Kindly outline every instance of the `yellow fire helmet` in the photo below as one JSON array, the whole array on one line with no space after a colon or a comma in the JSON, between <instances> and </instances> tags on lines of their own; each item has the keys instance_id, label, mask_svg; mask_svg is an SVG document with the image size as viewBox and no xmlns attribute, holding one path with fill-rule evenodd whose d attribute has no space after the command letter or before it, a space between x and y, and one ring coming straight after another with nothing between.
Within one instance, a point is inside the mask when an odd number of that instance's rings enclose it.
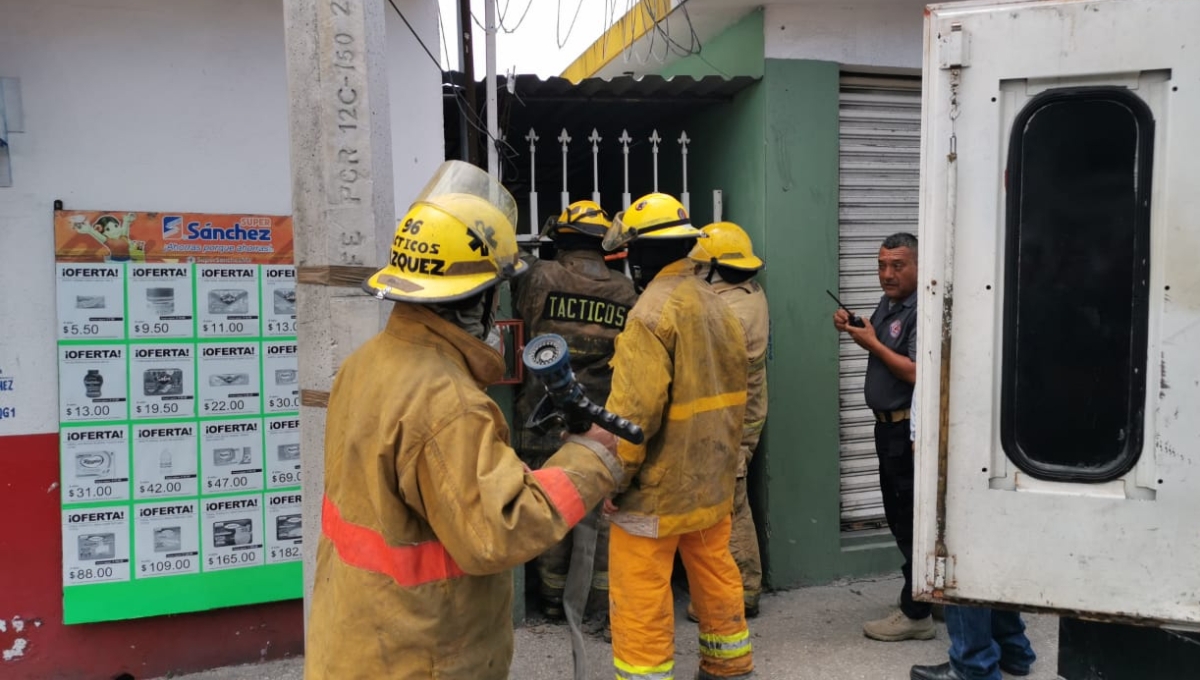
<instances>
[{"instance_id":1,"label":"yellow fire helmet","mask_svg":"<svg viewBox=\"0 0 1200 680\"><path fill-rule=\"evenodd\" d=\"M441 166L398 223L387 266L363 282L363 290L380 299L421 303L447 302L466 298L527 270L528 266L519 257L514 225L517 221L517 205L509 192L490 175L473 165L459 161L447 161Z\"/></svg>"},{"instance_id":2,"label":"yellow fire helmet","mask_svg":"<svg viewBox=\"0 0 1200 680\"><path fill-rule=\"evenodd\" d=\"M636 239L680 239L704 237L703 233L692 225L685 209L681 203L673 197L662 193L651 193L640 198L632 204L630 208L617 214L603 241L603 248L610 252L615 251Z\"/></svg>"},{"instance_id":3,"label":"yellow fire helmet","mask_svg":"<svg viewBox=\"0 0 1200 680\"><path fill-rule=\"evenodd\" d=\"M589 200L581 200L570 204L557 219L551 218L547 223L541 236L553 236L566 233L578 233L599 238L604 238L612 224L606 212L596 202Z\"/></svg>"},{"instance_id":4,"label":"yellow fire helmet","mask_svg":"<svg viewBox=\"0 0 1200 680\"><path fill-rule=\"evenodd\" d=\"M690 259L706 263L716 262L715 264L745 271L758 271L764 267L763 261L753 253L752 241L741 227L731 222L718 222L705 226L701 231L708 237L699 241L689 255Z\"/></svg>"}]
</instances>

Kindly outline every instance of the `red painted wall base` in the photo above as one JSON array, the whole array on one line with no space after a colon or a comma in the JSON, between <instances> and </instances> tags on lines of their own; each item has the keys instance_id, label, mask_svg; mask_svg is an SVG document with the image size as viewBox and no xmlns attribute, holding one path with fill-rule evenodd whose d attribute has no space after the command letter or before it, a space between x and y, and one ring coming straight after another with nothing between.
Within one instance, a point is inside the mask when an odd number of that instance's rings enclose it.
<instances>
[{"instance_id":1,"label":"red painted wall base","mask_svg":"<svg viewBox=\"0 0 1200 680\"><path fill-rule=\"evenodd\" d=\"M0 513L4 528L0 532L0 621L5 622L0 633L0 679L105 679L127 674L139 679L296 655L303 652L302 602L293 601L155 618L71 626L62 625L62 592L61 521L59 488L58 434L0 437Z\"/></svg>"}]
</instances>

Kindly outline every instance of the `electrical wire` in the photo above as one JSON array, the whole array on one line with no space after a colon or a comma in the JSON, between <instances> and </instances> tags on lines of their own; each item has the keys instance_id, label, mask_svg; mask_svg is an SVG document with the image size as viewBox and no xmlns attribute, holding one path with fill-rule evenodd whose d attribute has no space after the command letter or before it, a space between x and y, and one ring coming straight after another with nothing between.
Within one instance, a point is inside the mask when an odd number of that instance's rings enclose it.
<instances>
[{"instance_id":1,"label":"electrical wire","mask_svg":"<svg viewBox=\"0 0 1200 680\"><path fill-rule=\"evenodd\" d=\"M497 27L506 34L511 34L515 32L524 21L532 6L533 0L528 0L528 4L518 20L517 24L511 28L504 26L504 14L497 9ZM486 31L487 27L478 17L473 11L470 16L478 28ZM508 4L506 2L506 13Z\"/></svg>"},{"instance_id":2,"label":"electrical wire","mask_svg":"<svg viewBox=\"0 0 1200 680\"><path fill-rule=\"evenodd\" d=\"M572 33L582 7L584 0L579 0L577 7L565 37L561 36L561 16L562 0L558 0L557 4L556 27L556 38L559 50L564 48Z\"/></svg>"},{"instance_id":3,"label":"electrical wire","mask_svg":"<svg viewBox=\"0 0 1200 680\"><path fill-rule=\"evenodd\" d=\"M450 70L450 58L447 37L440 6L438 9L438 23L440 40L445 58L446 70Z\"/></svg>"},{"instance_id":4,"label":"electrical wire","mask_svg":"<svg viewBox=\"0 0 1200 680\"><path fill-rule=\"evenodd\" d=\"M429 49L424 42L421 37L406 17L393 0L388 0L389 4L391 5L425 52L437 67L440 74L442 70L442 65L438 59ZM440 20L440 9L439 11L439 22Z\"/></svg>"},{"instance_id":5,"label":"electrical wire","mask_svg":"<svg viewBox=\"0 0 1200 680\"><path fill-rule=\"evenodd\" d=\"M498 11L498 24L504 32L510 34L515 32L525 20L532 6L534 0L528 0L526 8L522 13L516 24L511 28L505 27L505 17L508 11L509 2L507 0L505 6L505 11L502 13Z\"/></svg>"},{"instance_id":6,"label":"electrical wire","mask_svg":"<svg viewBox=\"0 0 1200 680\"><path fill-rule=\"evenodd\" d=\"M450 83L455 102L460 112L469 125L487 137L502 151L502 155L508 163L519 171L512 159L517 156L516 150L505 140L494 137L486 128L484 122L477 112L473 111L466 101L465 96L457 85ZM387 0L400 17L434 64L438 69L439 75L443 72L441 64L429 49L411 24L393 0ZM449 51L439 9L438 15L442 36L443 45L449 64Z\"/></svg>"}]
</instances>

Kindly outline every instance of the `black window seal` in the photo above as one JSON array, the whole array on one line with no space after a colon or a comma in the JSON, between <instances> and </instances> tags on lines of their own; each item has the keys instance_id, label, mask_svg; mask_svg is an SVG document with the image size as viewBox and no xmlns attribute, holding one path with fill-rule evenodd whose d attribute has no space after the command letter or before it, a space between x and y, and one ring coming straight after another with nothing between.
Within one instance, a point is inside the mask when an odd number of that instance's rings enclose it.
<instances>
[{"instance_id":1,"label":"black window seal","mask_svg":"<svg viewBox=\"0 0 1200 680\"><path fill-rule=\"evenodd\" d=\"M1148 374L1149 288L1151 245L1151 204L1155 122L1153 113L1145 101L1125 87L1072 87L1051 89L1037 95L1022 108L1012 124L1006 176L1005 251L1005 299L1003 305L1003 327L1001 413L1001 444L1006 454L1020 470L1037 479L1071 483L1105 483L1122 477L1136 466L1144 452L1144 431L1146 382ZM1016 350L1015 316L1017 304L1016 285L1018 258L1009 255L1017 251L1021 211L1022 143L1027 125L1036 113L1055 102L1082 100L1113 101L1127 107L1134 116L1138 126L1137 155L1137 209L1134 228L1133 277L1130 380L1129 435L1125 441L1125 450L1108 464L1092 468L1050 464L1034 460L1022 450L1015 440L1013 400Z\"/></svg>"}]
</instances>

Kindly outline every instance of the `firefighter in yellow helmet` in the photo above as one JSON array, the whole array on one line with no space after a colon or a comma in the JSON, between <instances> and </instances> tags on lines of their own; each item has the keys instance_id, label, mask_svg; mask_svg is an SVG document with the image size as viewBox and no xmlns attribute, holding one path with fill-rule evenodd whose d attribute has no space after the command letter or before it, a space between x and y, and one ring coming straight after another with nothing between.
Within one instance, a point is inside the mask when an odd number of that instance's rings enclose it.
<instances>
[{"instance_id":1,"label":"firefighter in yellow helmet","mask_svg":"<svg viewBox=\"0 0 1200 680\"><path fill-rule=\"evenodd\" d=\"M738 569L729 551L733 499L746 404L747 358L745 337L736 316L704 280L707 267L688 258L702 232L691 225L685 208L672 196L656 193L641 198L616 217L604 244L609 251L628 243L628 260L636 280L645 287L616 342L612 391L606 406L645 429L646 442L639 446L620 440L617 450L627 477L606 509L611 514L610 553L610 609L616 677L625 680L674 678L674 617L670 583L675 551L681 553L699 622L700 679L747 678L752 676L753 662Z\"/></svg>"},{"instance_id":2,"label":"firefighter in yellow helmet","mask_svg":"<svg viewBox=\"0 0 1200 680\"><path fill-rule=\"evenodd\" d=\"M558 217L549 219L543 234L553 240L554 259L534 261L530 273L520 278L516 292L516 311L523 321L528 338L552 332L567 340L573 372L585 389L589 399L598 404L606 403L613 371L609 365L613 352L613 343L637 297L631 280L607 267L601 242L612 223L603 209L592 200L572 202ZM574 544L574 532L537 559L539 591L543 612L551 619L564 617L563 600ZM608 607L608 522L598 522L588 611L605 620ZM518 451L528 465L537 469L560 447L560 428L525 428L518 430ZM519 423L527 423L545 392L541 382L528 373L516 405Z\"/></svg>"},{"instance_id":3,"label":"firefighter in yellow helmet","mask_svg":"<svg viewBox=\"0 0 1200 680\"><path fill-rule=\"evenodd\" d=\"M503 376L502 356L484 342L493 322L497 284L527 268L517 257L515 204L507 191L480 169L454 160L443 165L398 224L388 264L362 284L368 294L396 302L385 329L351 354L339 370L332 389L326 420L323 515L306 648L307 679L506 680L513 647L511 622L512 568L529 560L557 542L614 487L621 472L613 437L595 427L584 436L571 436L541 470L530 472L507 444L509 430L499 408L483 390Z\"/></svg>"},{"instance_id":4,"label":"firefighter in yellow helmet","mask_svg":"<svg viewBox=\"0 0 1200 680\"><path fill-rule=\"evenodd\" d=\"M766 361L769 336L769 314L766 296L760 284L754 279L765 264L754 253L750 238L740 226L730 222L719 222L703 227L702 232L708 237L700 240L690 254L691 259L710 266L706 278L722 300L728 304L741 324L747 343L748 367L746 410L740 446L734 500L730 549L742 577L746 617L754 617L758 613L762 576L760 556L755 526L748 500L747 469L759 441L767 415ZM689 604L688 615L697 621L693 607Z\"/></svg>"}]
</instances>

